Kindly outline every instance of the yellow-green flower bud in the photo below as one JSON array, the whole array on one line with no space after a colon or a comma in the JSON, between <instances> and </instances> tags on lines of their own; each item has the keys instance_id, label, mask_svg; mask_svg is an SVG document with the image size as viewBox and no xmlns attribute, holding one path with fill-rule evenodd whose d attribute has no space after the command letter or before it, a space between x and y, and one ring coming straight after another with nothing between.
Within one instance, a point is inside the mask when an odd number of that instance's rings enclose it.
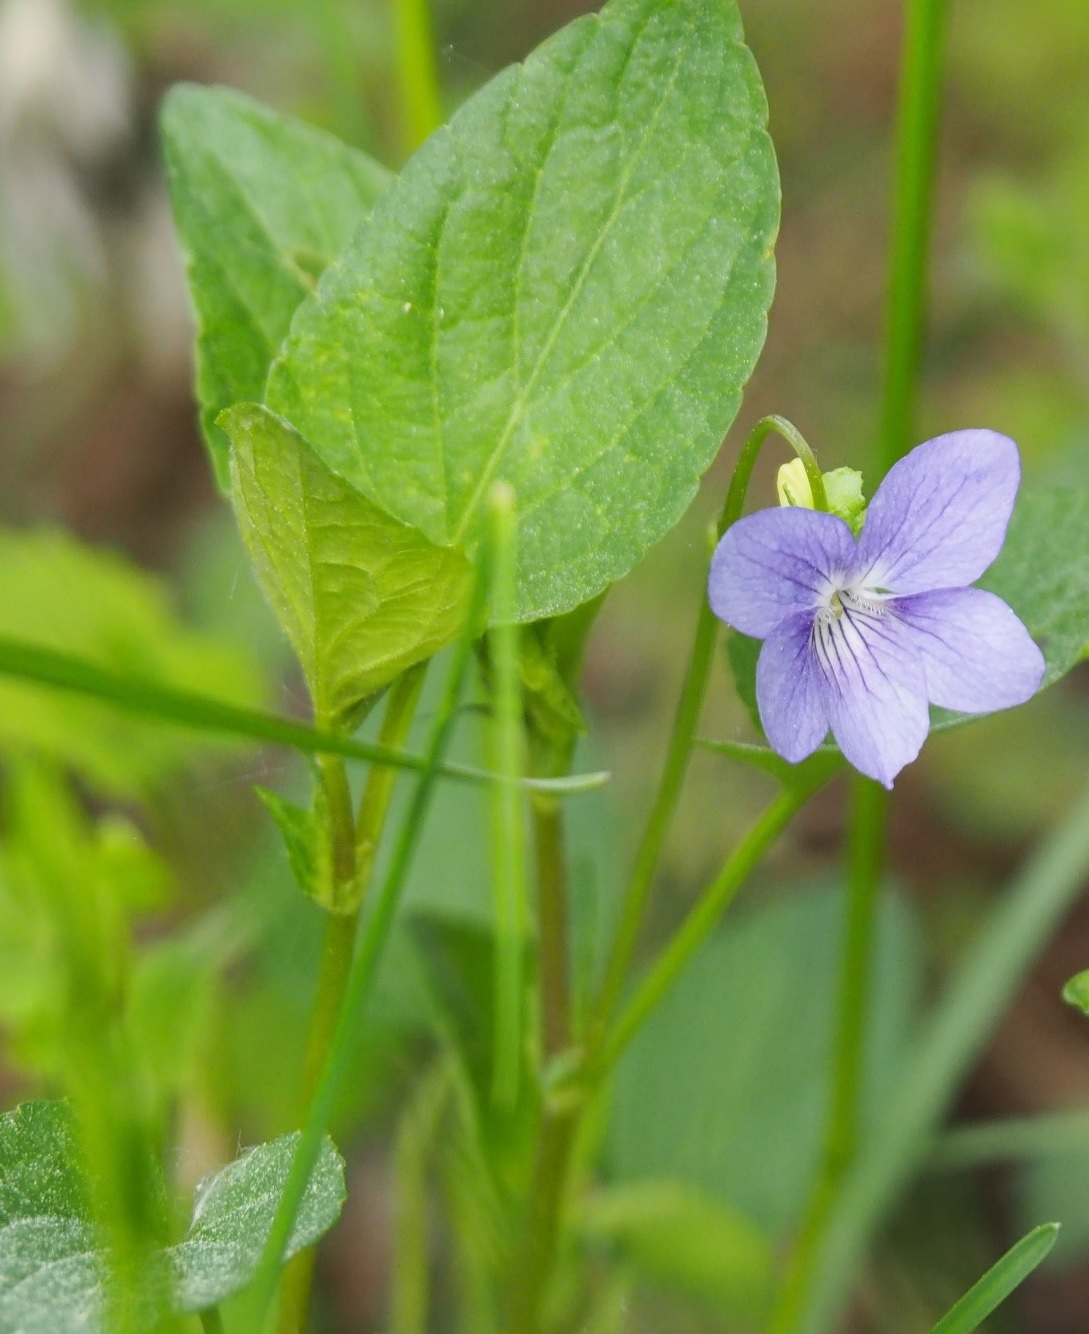
<instances>
[{"instance_id":1,"label":"yellow-green flower bud","mask_svg":"<svg viewBox=\"0 0 1089 1334\"><path fill-rule=\"evenodd\" d=\"M781 506L790 507L814 508L814 500L811 486L802 459L796 458L778 468L777 489Z\"/></svg>"}]
</instances>

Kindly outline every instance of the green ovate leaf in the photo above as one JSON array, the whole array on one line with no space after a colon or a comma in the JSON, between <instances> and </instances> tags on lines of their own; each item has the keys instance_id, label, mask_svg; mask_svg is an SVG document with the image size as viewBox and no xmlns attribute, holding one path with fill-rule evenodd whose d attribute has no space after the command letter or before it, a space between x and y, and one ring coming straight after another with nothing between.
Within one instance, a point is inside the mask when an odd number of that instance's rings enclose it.
<instances>
[{"instance_id":1,"label":"green ovate leaf","mask_svg":"<svg viewBox=\"0 0 1089 1334\"><path fill-rule=\"evenodd\" d=\"M599 14L578 20L485 86L417 153L297 314L283 354L273 366L266 401L300 430L326 462L385 511L423 531L430 540L472 552L483 531L483 501L492 482L504 478L516 491L519 519L518 619L530 620L570 610L628 571L682 514L730 424L765 336L780 193L761 86L733 0L612 0Z\"/></svg>"},{"instance_id":2,"label":"green ovate leaf","mask_svg":"<svg viewBox=\"0 0 1089 1334\"><path fill-rule=\"evenodd\" d=\"M382 512L330 470L287 423L259 405L242 404L221 415L220 421L231 440L232 498L242 533L262 586L302 663L320 725L351 727L370 697L413 664L435 653L458 636L465 613L472 577L471 567L459 551L434 545L414 529Z\"/></svg>"},{"instance_id":3,"label":"green ovate leaf","mask_svg":"<svg viewBox=\"0 0 1089 1334\"><path fill-rule=\"evenodd\" d=\"M162 133L177 227L188 266L190 288L198 319L197 382L203 428L221 488L228 487L228 443L215 418L228 405L262 397L268 368L288 330L293 313L327 265L336 257L392 178L379 164L328 134L282 115L230 89L181 85L169 92L162 111Z\"/></svg>"},{"instance_id":4,"label":"green ovate leaf","mask_svg":"<svg viewBox=\"0 0 1089 1334\"><path fill-rule=\"evenodd\" d=\"M67 1103L31 1101L0 1117L0 1328L32 1334L92 1334L103 1329L103 1290L106 1266L87 1199L73 1116ZM154 1328L165 1312L156 1308L157 1280L168 1274L175 1312L194 1312L214 1305L242 1289L252 1276L287 1174L297 1135L291 1135L253 1149L200 1183L189 1233L180 1244L155 1253L148 1279L146 1328ZM302 1203L288 1250L289 1256L314 1243L335 1223L345 1198L343 1162L327 1139Z\"/></svg>"},{"instance_id":5,"label":"green ovate leaf","mask_svg":"<svg viewBox=\"0 0 1089 1334\"><path fill-rule=\"evenodd\" d=\"M162 584L112 551L90 547L59 531L0 531L0 637L78 656L87 663L144 685L169 687L211 696L215 701L249 705L259 704L263 691L256 666L240 646L193 630L178 622ZM152 729L98 703L0 678L0 748L27 749L58 761L99 791L126 797L141 795L162 782L208 741L175 730Z\"/></svg>"}]
</instances>

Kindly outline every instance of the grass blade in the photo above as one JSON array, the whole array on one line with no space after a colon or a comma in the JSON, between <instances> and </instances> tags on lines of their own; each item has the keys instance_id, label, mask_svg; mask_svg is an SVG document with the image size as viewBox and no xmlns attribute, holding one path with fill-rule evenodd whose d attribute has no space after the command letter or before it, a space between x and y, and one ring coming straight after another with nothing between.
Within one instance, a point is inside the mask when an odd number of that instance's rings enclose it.
<instances>
[{"instance_id":1,"label":"grass blade","mask_svg":"<svg viewBox=\"0 0 1089 1334\"><path fill-rule=\"evenodd\" d=\"M315 729L302 723L148 681L116 675L75 656L0 636L0 675L90 697L123 710L169 724L225 736L232 736L289 747L310 754L326 754L423 773L427 763L422 757L372 743ZM560 796L575 795L597 789L610 779L608 774L600 772L555 779L523 779L523 787ZM497 774L447 761L438 768L439 776L480 785L497 781Z\"/></svg>"},{"instance_id":2,"label":"grass blade","mask_svg":"<svg viewBox=\"0 0 1089 1334\"><path fill-rule=\"evenodd\" d=\"M1059 1232L1059 1224L1052 1223L1039 1226L1014 1245L992 1268L987 1271L933 1328L932 1334L971 1334L1024 1280L1043 1260L1053 1247Z\"/></svg>"},{"instance_id":3,"label":"grass blade","mask_svg":"<svg viewBox=\"0 0 1089 1334\"><path fill-rule=\"evenodd\" d=\"M976 1061L1023 977L1084 885L1089 869L1089 791L1087 787L1016 877L952 979L946 995L931 1014L880 1120L873 1126L844 1189L818 1261L810 1305L800 1328L801 1334L822 1334L836 1325L863 1262L870 1240L904 1185L925 1160L932 1138L972 1065Z\"/></svg>"}]
</instances>

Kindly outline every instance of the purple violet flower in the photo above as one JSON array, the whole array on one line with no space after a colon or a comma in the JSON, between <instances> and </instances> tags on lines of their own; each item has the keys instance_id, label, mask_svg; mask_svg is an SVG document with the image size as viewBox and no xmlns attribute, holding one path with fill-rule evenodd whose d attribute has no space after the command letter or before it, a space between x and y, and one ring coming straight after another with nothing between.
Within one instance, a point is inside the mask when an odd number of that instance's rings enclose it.
<instances>
[{"instance_id":1,"label":"purple violet flower","mask_svg":"<svg viewBox=\"0 0 1089 1334\"><path fill-rule=\"evenodd\" d=\"M898 771L917 757L929 729L928 703L968 713L986 713L1020 704L1035 694L1044 673L1043 655L1010 607L994 594L970 586L993 563L1002 546L1020 478L1018 447L1007 436L983 429L952 432L918 446L892 468L874 495L858 542L840 517L804 508L767 509L743 518L727 531L712 556L708 595L714 613L741 633L765 640L757 665L756 686L760 716L771 747L792 764L809 756L831 731L849 763L889 788Z\"/></svg>"}]
</instances>

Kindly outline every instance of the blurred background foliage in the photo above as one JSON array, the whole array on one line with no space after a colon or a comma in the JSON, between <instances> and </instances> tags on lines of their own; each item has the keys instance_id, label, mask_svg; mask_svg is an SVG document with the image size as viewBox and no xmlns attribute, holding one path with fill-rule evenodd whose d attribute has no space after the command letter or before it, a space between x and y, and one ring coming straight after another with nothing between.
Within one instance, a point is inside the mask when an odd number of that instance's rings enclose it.
<instances>
[{"instance_id":1,"label":"blurred background foliage","mask_svg":"<svg viewBox=\"0 0 1089 1334\"><path fill-rule=\"evenodd\" d=\"M191 390L191 325L158 154L154 115L164 89L179 79L227 83L321 125L397 167L408 143L389 0L0 0L0 630L149 678L301 714L306 695L254 583L199 441ZM322 923L296 892L253 783L301 790L306 772L277 752L222 746L29 687L0 682L0 1013L4 1101L67 1090L95 1051L126 1072L113 1104L164 1147L178 1194L243 1144L273 1137L292 1124ZM815 1165L838 941L842 790L834 785L798 821L621 1066L577 1225L601 1272L594 1330L707 1331L741 1328L765 1306L776 1246L796 1223ZM1089 7L1067 0L958 0L952 5L925 401L926 433L982 424L1013 434L1035 479L1085 478L1089 457ZM483 1273L497 1244L473 1195L473 1146L458 1122L461 1093L444 1055L457 1048L471 1077L490 1021L486 812L478 792L447 789L438 803L335 1129L349 1160L349 1205L321 1254L319 1299L327 1329L380 1330L411 1316L394 1250L430 1252L441 1277L433 1328L444 1329L443 1304L472 1311L473 1291L453 1292L451 1249L472 1250ZM773 410L798 422L829 468L867 457L876 415L892 115L901 7L892 0L741 0L749 38L765 78L785 189L778 292L766 348L736 432ZM1089 735L1089 678L1083 669L1023 710L936 738L897 784L868 1076L869 1099L880 1100L925 995L1036 835L1049 824L1082 773ZM594 738L586 759L614 771L612 787L572 805L577 977L589 977L651 790L706 568L704 530L725 488L737 440L729 442L688 518L608 600L591 640L584 690ZM901 1204L860 1293L852 1327L900 1333L925 1328L1022 1228L1054 1215L1066 1226L1056 1257L993 1322L993 1328L1053 1334L1089 1326L1089 1132L1020 1167L925 1174ZM1082 902L1040 960L974 1073L957 1114L970 1121L1089 1105L1089 1034L1058 999L1062 981L1089 962L1089 902ZM673 924L766 797L761 780L700 754L671 840L649 936ZM433 17L446 108L579 11L581 0L436 0ZM703 730L745 738L749 725L721 670ZM453 1230L437 1223L427 1199L440 1175L455 1214ZM471 717L458 738L464 757L481 758ZM773 502L769 463L753 494Z\"/></svg>"}]
</instances>

